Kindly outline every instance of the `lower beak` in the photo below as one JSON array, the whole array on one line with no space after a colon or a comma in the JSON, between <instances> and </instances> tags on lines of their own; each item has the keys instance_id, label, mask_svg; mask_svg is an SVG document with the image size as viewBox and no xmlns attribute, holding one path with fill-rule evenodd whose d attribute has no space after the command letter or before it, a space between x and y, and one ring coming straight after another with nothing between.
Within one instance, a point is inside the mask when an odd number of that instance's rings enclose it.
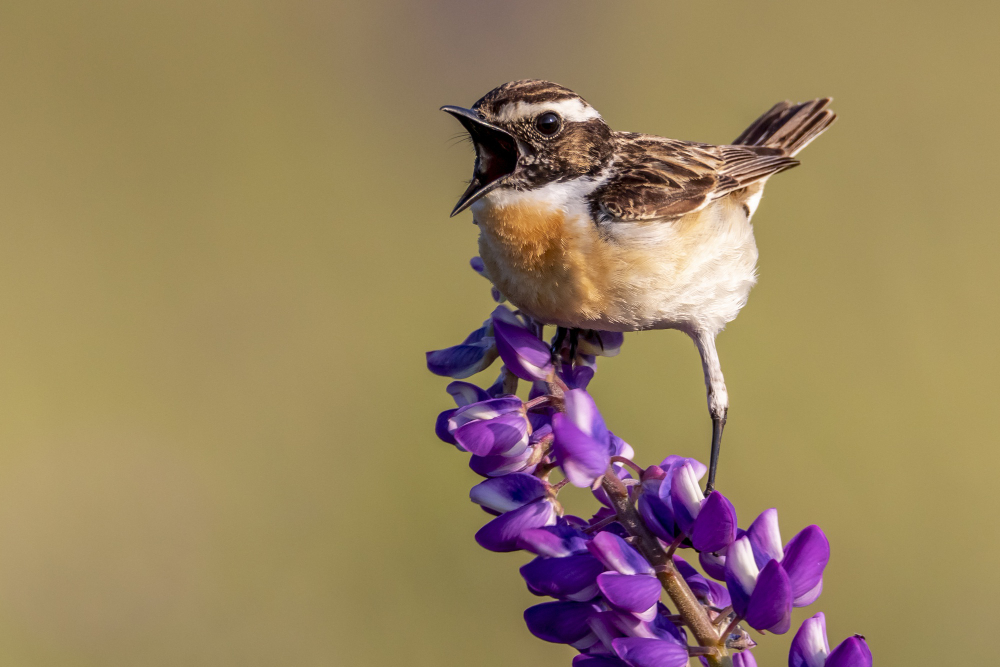
<instances>
[{"instance_id":1,"label":"lower beak","mask_svg":"<svg viewBox=\"0 0 1000 667\"><path fill-rule=\"evenodd\" d=\"M461 197L452 212L451 217L459 213L503 183L516 169L519 155L517 140L506 131L483 120L478 113L472 110L454 106L442 106L442 110L454 116L469 133L474 144L477 156L473 175L469 187Z\"/></svg>"}]
</instances>

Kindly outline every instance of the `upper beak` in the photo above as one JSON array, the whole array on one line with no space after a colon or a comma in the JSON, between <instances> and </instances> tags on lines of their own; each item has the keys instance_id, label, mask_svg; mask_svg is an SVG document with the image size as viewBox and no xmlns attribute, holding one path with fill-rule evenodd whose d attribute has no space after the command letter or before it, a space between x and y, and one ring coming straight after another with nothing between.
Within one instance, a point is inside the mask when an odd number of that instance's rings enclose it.
<instances>
[{"instance_id":1,"label":"upper beak","mask_svg":"<svg viewBox=\"0 0 1000 667\"><path fill-rule=\"evenodd\" d=\"M441 110L453 115L469 133L475 147L477 156L474 173L469 186L461 197L451 213L452 217L459 213L500 185L516 168L519 155L518 144L515 138L506 131L484 120L476 111L455 106L442 106Z\"/></svg>"}]
</instances>

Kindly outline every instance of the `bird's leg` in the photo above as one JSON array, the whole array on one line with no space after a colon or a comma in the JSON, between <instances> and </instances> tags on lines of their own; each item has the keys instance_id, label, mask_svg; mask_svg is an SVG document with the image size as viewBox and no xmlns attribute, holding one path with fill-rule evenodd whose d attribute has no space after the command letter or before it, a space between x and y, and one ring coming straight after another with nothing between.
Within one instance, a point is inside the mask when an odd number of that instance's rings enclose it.
<instances>
[{"instance_id":1,"label":"bird's leg","mask_svg":"<svg viewBox=\"0 0 1000 667\"><path fill-rule=\"evenodd\" d=\"M561 348L569 331L567 328L559 326L556 330L556 335L554 341L551 346L551 354L553 362L558 362Z\"/></svg>"},{"instance_id":2,"label":"bird's leg","mask_svg":"<svg viewBox=\"0 0 1000 667\"><path fill-rule=\"evenodd\" d=\"M570 363L574 363L577 353L577 352L581 330L577 328L570 329L570 353L569 355Z\"/></svg>"},{"instance_id":3,"label":"bird's leg","mask_svg":"<svg viewBox=\"0 0 1000 667\"><path fill-rule=\"evenodd\" d=\"M722 436L727 417L729 403L728 396L715 343L715 332L695 332L692 336L698 348L702 362L707 392L708 407L713 423L713 428L708 479L705 491L706 497L714 489Z\"/></svg>"}]
</instances>

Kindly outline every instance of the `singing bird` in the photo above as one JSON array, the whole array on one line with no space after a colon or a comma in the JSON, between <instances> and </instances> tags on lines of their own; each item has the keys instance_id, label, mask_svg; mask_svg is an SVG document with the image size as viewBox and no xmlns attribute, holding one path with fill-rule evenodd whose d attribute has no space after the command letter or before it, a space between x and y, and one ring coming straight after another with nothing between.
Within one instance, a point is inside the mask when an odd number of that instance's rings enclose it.
<instances>
[{"instance_id":1,"label":"singing bird","mask_svg":"<svg viewBox=\"0 0 1000 667\"><path fill-rule=\"evenodd\" d=\"M572 90L545 80L523 80L502 84L469 108L442 106L464 126L475 147L476 159L471 183L452 211L452 217L469 207L480 231L479 250L488 278L511 303L536 321L570 330L632 331L675 328L692 337L701 356L713 429L706 494L713 489L729 401L715 341L717 334L738 315L756 281L757 250L751 223L768 178L800 163L793 157L835 121L828 97L801 103L779 102L755 121L729 145L714 145L612 130L595 109Z\"/></svg>"}]
</instances>

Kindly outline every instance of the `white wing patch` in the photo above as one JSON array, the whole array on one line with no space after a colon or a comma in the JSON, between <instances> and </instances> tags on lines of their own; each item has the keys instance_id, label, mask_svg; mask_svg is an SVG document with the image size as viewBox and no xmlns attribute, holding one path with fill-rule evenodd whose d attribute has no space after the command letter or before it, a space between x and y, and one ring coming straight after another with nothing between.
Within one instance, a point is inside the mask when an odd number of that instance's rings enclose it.
<instances>
[{"instance_id":1,"label":"white wing patch","mask_svg":"<svg viewBox=\"0 0 1000 667\"><path fill-rule=\"evenodd\" d=\"M541 103L526 103L521 101L504 105L497 114L497 120L508 122L538 115L544 112L551 111L560 115L564 120L572 122L583 122L594 119L601 118L600 114L594 108L577 98L573 98L553 102Z\"/></svg>"}]
</instances>

